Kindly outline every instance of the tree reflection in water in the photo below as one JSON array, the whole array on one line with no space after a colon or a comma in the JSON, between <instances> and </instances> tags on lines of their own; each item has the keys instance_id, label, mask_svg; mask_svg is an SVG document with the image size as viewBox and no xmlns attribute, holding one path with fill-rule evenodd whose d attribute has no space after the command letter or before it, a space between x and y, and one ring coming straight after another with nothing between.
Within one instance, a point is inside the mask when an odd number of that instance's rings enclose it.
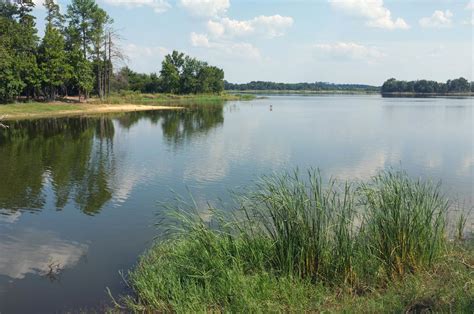
<instances>
[{"instance_id":1,"label":"tree reflection in water","mask_svg":"<svg viewBox=\"0 0 474 314\"><path fill-rule=\"evenodd\" d=\"M45 189L49 183L52 187L55 206L59 211L71 202L86 215L96 215L112 197L111 180L118 171L114 155L113 142L116 128L128 130L142 120L147 120L153 124L160 125L167 144L175 148L183 144L194 136L205 134L210 130L224 123L223 105L214 105L209 107L172 111L137 112L110 116L64 118L11 122L9 130L0 130L0 207L3 213L12 215L19 211L34 211L44 209L47 197Z\"/></svg>"}]
</instances>

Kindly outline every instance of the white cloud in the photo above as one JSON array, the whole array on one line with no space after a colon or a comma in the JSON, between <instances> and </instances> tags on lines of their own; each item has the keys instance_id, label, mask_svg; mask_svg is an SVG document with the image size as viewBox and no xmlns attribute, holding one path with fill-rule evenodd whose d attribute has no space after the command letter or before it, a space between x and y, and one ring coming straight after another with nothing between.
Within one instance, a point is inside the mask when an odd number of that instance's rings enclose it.
<instances>
[{"instance_id":1,"label":"white cloud","mask_svg":"<svg viewBox=\"0 0 474 314\"><path fill-rule=\"evenodd\" d=\"M370 27L380 28L393 30L394 29L408 29L409 25L401 18L392 19L390 10L384 7L383 0L328 0L333 7L357 16L359 16L367 19L366 25Z\"/></svg>"},{"instance_id":2,"label":"white cloud","mask_svg":"<svg viewBox=\"0 0 474 314\"><path fill-rule=\"evenodd\" d=\"M138 7L142 7L146 6L151 8L157 13L161 13L165 12L172 7L171 6L166 0L102 0L106 3L111 5L120 6L124 6L130 8Z\"/></svg>"},{"instance_id":3,"label":"white cloud","mask_svg":"<svg viewBox=\"0 0 474 314\"><path fill-rule=\"evenodd\" d=\"M466 6L466 10L474 10L474 0L471 0Z\"/></svg>"},{"instance_id":4,"label":"white cloud","mask_svg":"<svg viewBox=\"0 0 474 314\"><path fill-rule=\"evenodd\" d=\"M462 23L465 25L469 25L474 26L474 17L472 17L471 20L467 20Z\"/></svg>"},{"instance_id":5,"label":"white cloud","mask_svg":"<svg viewBox=\"0 0 474 314\"><path fill-rule=\"evenodd\" d=\"M128 61L127 63L129 67L135 71L144 73L157 72L161 67L161 62L166 54L170 53L170 50L164 47L158 46L142 46L131 43L124 46L122 50L127 57Z\"/></svg>"},{"instance_id":6,"label":"white cloud","mask_svg":"<svg viewBox=\"0 0 474 314\"><path fill-rule=\"evenodd\" d=\"M285 31L292 26L294 22L292 17L283 16L279 15L267 16L262 15L253 19L252 22L255 28L260 30L264 33L269 37L276 37L284 35Z\"/></svg>"},{"instance_id":7,"label":"white cloud","mask_svg":"<svg viewBox=\"0 0 474 314\"><path fill-rule=\"evenodd\" d=\"M450 27L452 24L452 20L453 14L448 10L444 11L444 12L440 10L436 10L432 15L433 16L421 18L419 21L420 26L424 27L425 28L437 28Z\"/></svg>"},{"instance_id":8,"label":"white cloud","mask_svg":"<svg viewBox=\"0 0 474 314\"><path fill-rule=\"evenodd\" d=\"M202 48L209 48L229 56L248 59L258 59L261 57L259 49L253 46L252 44L244 42L220 41L210 41L206 34L200 34L192 32L190 38L192 46Z\"/></svg>"},{"instance_id":9,"label":"white cloud","mask_svg":"<svg viewBox=\"0 0 474 314\"><path fill-rule=\"evenodd\" d=\"M25 230L15 229L14 233L7 236L0 237L0 267L0 274L15 279L22 279L28 274L34 274L45 275L52 271L52 267L56 266L58 271L67 268L72 268L77 264L82 256L86 254L89 246L75 242L62 240L52 233L47 231L33 230Z\"/></svg>"},{"instance_id":10,"label":"white cloud","mask_svg":"<svg viewBox=\"0 0 474 314\"><path fill-rule=\"evenodd\" d=\"M226 17L216 20L208 20L207 27L210 35L215 38L219 38L223 37L227 38L247 36L249 35L256 34L271 38L278 37L284 35L286 30L293 25L293 18L279 15L267 16L262 15L249 20L234 20Z\"/></svg>"},{"instance_id":11,"label":"white cloud","mask_svg":"<svg viewBox=\"0 0 474 314\"><path fill-rule=\"evenodd\" d=\"M140 46L133 44L129 44L124 47L125 55L132 59L143 57L156 57L160 56L161 57L169 53L169 50L163 47L157 46Z\"/></svg>"},{"instance_id":12,"label":"white cloud","mask_svg":"<svg viewBox=\"0 0 474 314\"><path fill-rule=\"evenodd\" d=\"M350 42L336 42L338 43L328 44L327 43L321 44L315 44L314 47L319 54L332 58L340 60L342 59L357 60L361 60L369 63L373 63L384 57L386 55L376 47L369 47L361 45L356 43Z\"/></svg>"},{"instance_id":13,"label":"white cloud","mask_svg":"<svg viewBox=\"0 0 474 314\"><path fill-rule=\"evenodd\" d=\"M193 32L191 34L191 38L190 38L192 46L197 47L209 47L211 46L209 42L208 36L205 34L200 34Z\"/></svg>"},{"instance_id":14,"label":"white cloud","mask_svg":"<svg viewBox=\"0 0 474 314\"><path fill-rule=\"evenodd\" d=\"M209 17L215 17L224 15L227 11L230 6L230 0L180 0L180 5L192 14L196 16Z\"/></svg>"}]
</instances>

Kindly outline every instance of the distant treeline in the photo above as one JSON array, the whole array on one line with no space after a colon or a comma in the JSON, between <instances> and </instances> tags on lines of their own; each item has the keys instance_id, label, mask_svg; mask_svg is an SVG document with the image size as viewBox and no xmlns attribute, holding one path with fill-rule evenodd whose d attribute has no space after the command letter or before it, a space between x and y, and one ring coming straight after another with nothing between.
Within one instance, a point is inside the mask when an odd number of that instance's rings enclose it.
<instances>
[{"instance_id":1,"label":"distant treeline","mask_svg":"<svg viewBox=\"0 0 474 314\"><path fill-rule=\"evenodd\" d=\"M245 90L268 90L283 91L287 90L296 91L348 91L371 92L379 92L381 87L359 84L337 84L324 82L304 83L281 83L261 81L253 81L249 83L239 84L230 83L225 80L225 89L228 90L242 91Z\"/></svg>"},{"instance_id":2,"label":"distant treeline","mask_svg":"<svg viewBox=\"0 0 474 314\"><path fill-rule=\"evenodd\" d=\"M441 83L439 82L426 80L408 81L401 81L391 78L384 83L381 90L383 94L409 93L418 94L454 94L474 92L474 82L470 82L464 78L449 80L445 83Z\"/></svg>"},{"instance_id":3,"label":"distant treeline","mask_svg":"<svg viewBox=\"0 0 474 314\"><path fill-rule=\"evenodd\" d=\"M112 83L112 91L120 91L125 90L138 91L144 93L164 93L187 94L210 93L221 93L224 89L224 71L217 67L208 65L207 63L185 55L174 50L173 53L166 56L162 64L162 68L159 74L154 73L148 74L137 73L126 67L122 68L114 75Z\"/></svg>"}]
</instances>

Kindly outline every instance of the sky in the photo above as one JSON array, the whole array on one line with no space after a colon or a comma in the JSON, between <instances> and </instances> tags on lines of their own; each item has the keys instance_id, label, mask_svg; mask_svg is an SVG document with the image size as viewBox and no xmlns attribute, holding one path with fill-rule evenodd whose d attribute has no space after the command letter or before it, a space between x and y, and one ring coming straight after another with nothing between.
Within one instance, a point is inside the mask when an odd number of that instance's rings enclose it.
<instances>
[{"instance_id":1,"label":"sky","mask_svg":"<svg viewBox=\"0 0 474 314\"><path fill-rule=\"evenodd\" d=\"M224 69L226 80L237 83L259 80L283 82L311 82L358 83L380 85L387 79L392 77L405 80L428 79L442 81L462 76L473 81L474 63L474 0L257 0L95 0L114 20L114 28L119 31L122 38L120 45L128 57L127 66L136 71L145 73L160 72L163 56L175 49ZM41 0L34 0L38 3L35 12L40 33L44 26L44 10L41 5ZM58 0L61 7L64 11L70 0Z\"/></svg>"}]
</instances>

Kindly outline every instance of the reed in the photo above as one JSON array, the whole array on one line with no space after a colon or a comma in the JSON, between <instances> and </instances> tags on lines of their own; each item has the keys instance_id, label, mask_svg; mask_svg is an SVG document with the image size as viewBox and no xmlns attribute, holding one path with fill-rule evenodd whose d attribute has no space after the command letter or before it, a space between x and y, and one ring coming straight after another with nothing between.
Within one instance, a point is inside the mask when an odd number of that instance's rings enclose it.
<instances>
[{"instance_id":1,"label":"reed","mask_svg":"<svg viewBox=\"0 0 474 314\"><path fill-rule=\"evenodd\" d=\"M447 247L445 224L449 202L440 192L440 186L427 181L410 179L406 173L399 171L382 172L368 182L359 184L340 183L332 179L325 181L319 171L310 168L303 176L299 170L262 177L251 189L238 195L236 209L229 212L207 207L205 216L195 203L176 202L164 222L160 223L160 230L166 230L165 235L142 257L134 270L127 277L134 294L121 300L127 309L137 311L217 312L292 311L305 311L313 309L339 291L346 291L351 295L368 293L382 287L423 275L436 268ZM445 293L458 293L463 289L459 287ZM463 279L469 276L459 271ZM451 266L444 266L450 272Z\"/></svg>"}]
</instances>

